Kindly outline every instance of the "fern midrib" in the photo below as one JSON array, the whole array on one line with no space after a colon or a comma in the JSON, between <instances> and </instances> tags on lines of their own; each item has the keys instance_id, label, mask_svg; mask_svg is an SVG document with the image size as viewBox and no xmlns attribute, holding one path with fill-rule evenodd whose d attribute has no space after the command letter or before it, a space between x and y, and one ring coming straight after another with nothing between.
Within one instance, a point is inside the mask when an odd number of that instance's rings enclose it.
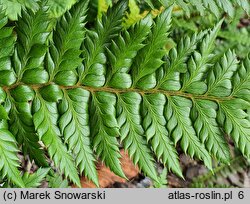
<instances>
[{"instance_id":1,"label":"fern midrib","mask_svg":"<svg viewBox=\"0 0 250 204\"><path fill-rule=\"evenodd\" d=\"M237 97L232 95L224 97L220 97L204 95L194 94L187 93L183 91L172 91L160 89L153 89L145 90L134 88L123 89L107 87L106 86L100 87L92 87L83 85L75 84L77 85L70 86L66 86L58 85L61 89L65 90L70 89L74 89L81 88L88 91L92 93L97 92L107 92L116 94L116 95L121 93L134 92L138 93L143 96L143 95L148 94L157 94L157 93L166 95L167 96L178 96L190 99L200 99L214 101L218 103L220 103L224 101L228 101L237 98ZM43 84L26 84L22 82L17 83L10 86L2 86L1 88L7 92L10 90L14 89L19 86L27 86L33 89L34 90L38 90L44 87L51 85L56 85L55 83L51 82L50 82Z\"/></svg>"}]
</instances>

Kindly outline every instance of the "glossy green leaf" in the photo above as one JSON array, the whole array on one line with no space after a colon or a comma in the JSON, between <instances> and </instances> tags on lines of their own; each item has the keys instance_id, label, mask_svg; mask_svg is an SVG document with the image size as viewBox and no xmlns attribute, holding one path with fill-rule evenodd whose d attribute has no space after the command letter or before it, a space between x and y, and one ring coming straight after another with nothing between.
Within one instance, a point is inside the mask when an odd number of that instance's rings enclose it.
<instances>
[{"instance_id":1,"label":"glossy green leaf","mask_svg":"<svg viewBox=\"0 0 250 204\"><path fill-rule=\"evenodd\" d=\"M0 120L7 120L8 118L8 114L5 109L1 104L0 107Z\"/></svg>"},{"instance_id":2,"label":"glossy green leaf","mask_svg":"<svg viewBox=\"0 0 250 204\"><path fill-rule=\"evenodd\" d=\"M173 139L175 144L180 141L180 144L184 152L192 157L194 156L204 161L205 165L210 169L212 169L212 163L211 158L208 152L205 147L200 141L195 132L194 128L192 127L192 123L190 117L190 112L192 105L192 101L181 97L175 96L173 97L167 97L167 105L165 109L165 116L167 120L167 128L170 134Z\"/></svg>"},{"instance_id":3,"label":"glossy green leaf","mask_svg":"<svg viewBox=\"0 0 250 204\"><path fill-rule=\"evenodd\" d=\"M86 69L79 72L81 82L85 85L97 87L103 86L105 83L105 64L107 59L104 53L106 46L110 44L110 40L117 36L117 34L121 30L122 20L125 14L125 10L127 9L127 1L120 1L112 7L108 9L107 14L103 15L101 20L98 19L96 23L95 30L87 32L87 35L83 47L83 54L86 59L84 63ZM95 82L98 81L98 83Z\"/></svg>"},{"instance_id":4,"label":"glossy green leaf","mask_svg":"<svg viewBox=\"0 0 250 204\"><path fill-rule=\"evenodd\" d=\"M242 17L245 11L249 11L249 3L245 0L189 0L146 0L121 1L102 0L94 1L82 0L76 1L0 0L0 32L0 172L4 187L39 187L46 177L49 187L67 187L73 183L80 187L81 183L78 176L85 176L98 186L96 162L101 161L117 175L125 178L120 162L120 149L125 149L144 175L150 177L158 187L166 184L166 171L160 176L156 170L157 161L168 170L182 177L179 161L179 147L188 155L200 160L212 171L212 160L215 166L219 163L231 163L228 141L228 137L232 138L234 144L229 147L240 150L244 157L250 159L250 104L249 57L242 58L247 55L249 42L247 22ZM26 172L26 168L19 168L18 154L38 169ZM225 16L213 29L202 30L217 20L213 15L219 18ZM19 15L15 22L8 18ZM199 13L205 16L200 18Z\"/></svg>"},{"instance_id":5,"label":"glossy green leaf","mask_svg":"<svg viewBox=\"0 0 250 204\"><path fill-rule=\"evenodd\" d=\"M25 187L25 185L21 177L20 173L18 169L19 165L19 160L17 156L18 149L16 143L16 141L14 137L9 131L4 129L0 129L0 167L1 173L3 177L7 176L8 179L20 187Z\"/></svg>"},{"instance_id":6,"label":"glossy green leaf","mask_svg":"<svg viewBox=\"0 0 250 204\"><path fill-rule=\"evenodd\" d=\"M90 127L93 147L98 157L114 172L121 177L126 178L122 170L119 159L121 156L119 150L119 144L117 138L119 135L119 127L117 123L115 110L116 98L114 94L103 92L97 92L92 95L92 100L90 110L91 117L90 122Z\"/></svg>"},{"instance_id":7,"label":"glossy green leaf","mask_svg":"<svg viewBox=\"0 0 250 204\"><path fill-rule=\"evenodd\" d=\"M28 174L27 172L24 174L22 178L25 185L25 188L33 188L38 187L42 184L41 183L44 179L48 173L50 169L51 168L39 168L36 172L32 174Z\"/></svg>"},{"instance_id":8,"label":"glossy green leaf","mask_svg":"<svg viewBox=\"0 0 250 204\"><path fill-rule=\"evenodd\" d=\"M33 103L33 113L34 113L33 117L35 128L37 132L40 139L48 149L49 156L52 158L56 166L60 168L61 172L63 172L67 178L73 181L76 185L80 186L80 180L72 157L63 143L60 136L61 136L59 128L57 127L58 115L58 111L56 105L56 103L47 101L42 98L42 96L37 93L36 97Z\"/></svg>"},{"instance_id":9,"label":"glossy green leaf","mask_svg":"<svg viewBox=\"0 0 250 204\"><path fill-rule=\"evenodd\" d=\"M207 90L207 86L204 81L202 81L203 78L209 66L212 66L208 63L212 63L210 61L213 55L212 52L214 48L214 43L222 23L222 21L220 21L205 37L201 43L200 48L200 52L195 51L193 55L189 60L187 66L188 72L184 73L183 80L182 89L180 90L185 91L191 93L198 94L202 94L206 92Z\"/></svg>"},{"instance_id":10,"label":"glossy green leaf","mask_svg":"<svg viewBox=\"0 0 250 204\"><path fill-rule=\"evenodd\" d=\"M232 88L231 79L234 73L237 69L237 62L236 55L232 52L230 50L222 57L221 61L216 64L209 74L207 80L208 88L206 94L215 96L219 96L223 97L224 96L228 96L231 94Z\"/></svg>"},{"instance_id":11,"label":"glossy green leaf","mask_svg":"<svg viewBox=\"0 0 250 204\"><path fill-rule=\"evenodd\" d=\"M220 110L219 108L218 119L219 123L224 126L224 129L227 134L231 136L235 143L242 153L242 154L248 158L250 157L250 125L249 116L247 112L245 110L249 109L250 105L249 103L241 99L233 99L233 100L221 102L219 105Z\"/></svg>"},{"instance_id":12,"label":"glossy green leaf","mask_svg":"<svg viewBox=\"0 0 250 204\"><path fill-rule=\"evenodd\" d=\"M161 159L163 164L165 165L180 177L183 177L182 173L178 159L177 152L169 136L168 131L166 127L167 122L164 116L164 109L166 102L166 97L162 94L152 94L143 96L143 122L142 122L145 132L147 139L150 143L158 159Z\"/></svg>"},{"instance_id":13,"label":"glossy green leaf","mask_svg":"<svg viewBox=\"0 0 250 204\"><path fill-rule=\"evenodd\" d=\"M58 21L54 32L53 33L53 40L51 43L50 51L47 57L47 69L50 75L50 81L56 80L56 82L60 81L62 85L72 85L72 80L68 74L68 71L74 71L81 64L82 60L80 57L81 52L80 47L83 41L85 32L85 21L88 2L87 0L83 0L75 5L61 17ZM62 82L62 75L66 78Z\"/></svg>"},{"instance_id":14,"label":"glossy green leaf","mask_svg":"<svg viewBox=\"0 0 250 204\"><path fill-rule=\"evenodd\" d=\"M133 160L134 163L138 165L141 170L148 176L152 178L154 181L158 182L157 174L154 166L152 154L147 142L143 128L141 124L140 109L141 97L138 93L130 92L131 93L126 93L118 95L118 103L117 112L118 118L117 118L120 129L121 139L125 149L127 149L129 154Z\"/></svg>"},{"instance_id":15,"label":"glossy green leaf","mask_svg":"<svg viewBox=\"0 0 250 204\"><path fill-rule=\"evenodd\" d=\"M17 44L14 57L13 56L14 64L14 68L17 75L19 81L23 80L23 74L26 73L25 78L31 80L34 76L34 72L28 73L27 74L26 70L41 69L42 63L44 59L47 49L47 42L49 34L50 34L49 19L47 12L48 8L43 1L39 6L39 10L35 11L28 9L22 11L22 18L19 19L16 26L17 38Z\"/></svg>"},{"instance_id":16,"label":"glossy green leaf","mask_svg":"<svg viewBox=\"0 0 250 204\"><path fill-rule=\"evenodd\" d=\"M207 150L216 158L220 161L224 162L225 163L230 163L230 152L229 147L223 134L216 120L217 116L216 112L218 108L217 104L214 102L206 100L194 100L193 103L192 118L194 122L194 127L202 143L205 144Z\"/></svg>"},{"instance_id":17,"label":"glossy green leaf","mask_svg":"<svg viewBox=\"0 0 250 204\"><path fill-rule=\"evenodd\" d=\"M72 89L64 91L64 97L62 101L59 105L59 112L61 116L59 120L59 126L60 128L66 143L68 143L69 147L73 152L76 158L75 159L76 163L79 168L81 173L83 173L98 186L98 179L95 164L95 158L92 151L90 134L89 123L89 115L88 110L90 94L86 91L82 89Z\"/></svg>"},{"instance_id":18,"label":"glossy green leaf","mask_svg":"<svg viewBox=\"0 0 250 204\"><path fill-rule=\"evenodd\" d=\"M180 77L180 73L184 73L187 71L187 67L186 63L189 56L196 49L197 43L201 40L204 35L204 33L202 32L198 34L194 34L192 37L186 36L185 38L181 39L177 47L172 49L169 54L165 60L165 62L162 68L158 70L158 76L159 82L158 80L157 87L158 87L165 90L178 90L181 88Z\"/></svg>"},{"instance_id":19,"label":"glossy green leaf","mask_svg":"<svg viewBox=\"0 0 250 204\"><path fill-rule=\"evenodd\" d=\"M143 78L154 73L163 63L162 58L164 56L165 52L163 48L165 43L167 42L167 39L169 32L171 21L171 17L172 7L170 7L170 8L166 10L160 15L156 18L155 23L152 28L152 30L148 38L147 39L147 44L144 49L141 50L136 57L133 65L132 66L132 71L133 85L134 87L138 87L144 89L144 87L145 81L143 84ZM153 88L156 84L152 83L151 88Z\"/></svg>"},{"instance_id":20,"label":"glossy green leaf","mask_svg":"<svg viewBox=\"0 0 250 204\"><path fill-rule=\"evenodd\" d=\"M108 85L112 87L119 88L130 88L132 84L132 77L128 74L131 68L133 61L132 59L137 55L138 51L142 49L144 46L143 42L149 33L153 22L151 16L148 16L129 29L128 31L125 31L121 34L114 40L112 42L109 49L108 48L109 60L111 65L111 69L108 73L107 80Z\"/></svg>"},{"instance_id":21,"label":"glossy green leaf","mask_svg":"<svg viewBox=\"0 0 250 204\"><path fill-rule=\"evenodd\" d=\"M11 91L11 96L9 96L9 102L11 106L10 113L10 120L9 122L10 126L10 130L15 137L19 145L21 145L23 153L26 155L29 155L30 159L35 161L37 165L42 166L46 166L48 165L43 151L40 144L38 143L39 139L36 133L33 121L31 110L31 106L30 101L34 100L34 91L27 86L19 86Z\"/></svg>"}]
</instances>

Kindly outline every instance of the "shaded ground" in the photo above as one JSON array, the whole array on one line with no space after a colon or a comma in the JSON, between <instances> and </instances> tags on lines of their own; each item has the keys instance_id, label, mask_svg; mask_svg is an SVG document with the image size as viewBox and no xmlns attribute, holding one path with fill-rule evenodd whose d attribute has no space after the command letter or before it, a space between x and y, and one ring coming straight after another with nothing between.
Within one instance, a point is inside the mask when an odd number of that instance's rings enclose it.
<instances>
[{"instance_id":1,"label":"shaded ground","mask_svg":"<svg viewBox=\"0 0 250 204\"><path fill-rule=\"evenodd\" d=\"M172 173L168 173L167 180L168 183L166 187L174 188L197 187L250 187L250 162L245 160L242 156L234 156L235 158L231 160L231 165L222 165L214 168L214 174L208 171L206 167L200 162L194 160L184 154L180 154L180 161L181 167L183 171L184 180L176 176ZM137 167L133 163L129 157L127 153L121 150L121 164L124 172L128 180L124 179L117 176L101 163L97 164L99 183L101 188L147 188L154 187L153 181L149 178L142 175ZM22 166L25 171L32 173L36 171L38 167L26 160L25 161L22 155L20 158L23 162L22 161ZM97 187L92 183L82 176L81 183L83 188L93 188ZM160 175L164 168L158 163L157 170ZM48 188L48 183L44 181L40 187Z\"/></svg>"},{"instance_id":2,"label":"shaded ground","mask_svg":"<svg viewBox=\"0 0 250 204\"><path fill-rule=\"evenodd\" d=\"M180 160L181 166L183 170L183 174L185 178L185 180L178 177L171 173L167 177L168 183L167 187L174 188L197 187L250 187L250 170L249 163L242 157L237 157L233 159L231 165L224 165L215 167L214 174L208 171L206 167L200 163L196 161L191 159L187 156L181 153ZM106 187L114 188L148 188L153 187L153 181L149 178L145 177L139 173L138 175L129 181L124 183L125 182L116 182L113 184ZM162 172L162 166L157 166L158 172Z\"/></svg>"},{"instance_id":3,"label":"shaded ground","mask_svg":"<svg viewBox=\"0 0 250 204\"><path fill-rule=\"evenodd\" d=\"M249 166L245 163L241 163L240 160L245 160L240 157L237 162L239 162L234 165L222 168L218 167L218 171L213 175L207 170L205 166L191 159L187 155L181 154L180 159L181 165L183 170L183 174L186 180L181 179L174 175L175 174L170 173L167 178L168 182L168 187L173 188L198 187L213 187L211 186L219 187L250 187L250 170ZM150 178L145 177L139 173L136 177L125 183L120 182L116 182L112 185L108 186L114 188L146 188L153 187L153 183ZM198 177L204 175L200 179L200 183L195 185L194 180ZM158 166L159 173L162 169L162 167Z\"/></svg>"},{"instance_id":4,"label":"shaded ground","mask_svg":"<svg viewBox=\"0 0 250 204\"><path fill-rule=\"evenodd\" d=\"M167 179L168 183L167 187L173 188L196 187L250 187L250 169L247 161L241 156L237 157L231 161L231 165L222 165L214 168L214 174L208 171L206 167L200 162L195 161L184 154L180 154L180 163L183 170L184 180L178 177L171 173L168 174ZM129 180L123 179L117 176L113 173L106 167L102 164L98 164L98 172L100 187L113 188L149 188L155 186L151 179L140 174L138 168L134 166L128 155L123 151L121 151L122 157L121 162L123 170ZM94 188L95 186L84 178L83 177L81 181L83 187L87 188L91 187ZM157 169L159 174L163 171L163 167L158 164Z\"/></svg>"}]
</instances>

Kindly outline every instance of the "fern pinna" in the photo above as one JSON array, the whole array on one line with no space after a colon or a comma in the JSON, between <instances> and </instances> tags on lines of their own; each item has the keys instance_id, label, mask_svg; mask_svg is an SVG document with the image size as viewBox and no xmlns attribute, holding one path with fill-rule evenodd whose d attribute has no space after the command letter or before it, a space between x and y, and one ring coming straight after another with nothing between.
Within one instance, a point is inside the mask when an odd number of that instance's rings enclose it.
<instances>
[{"instance_id":1,"label":"fern pinna","mask_svg":"<svg viewBox=\"0 0 250 204\"><path fill-rule=\"evenodd\" d=\"M143 173L160 183L159 176L155 168L155 160L159 161L178 176L183 177L177 150L178 144L186 154L201 160L212 171L212 159L226 164L230 163L230 152L225 134L232 138L236 146L246 158L250 158L250 96L250 58L239 61L233 51L229 50L222 56L215 56L214 43L222 22L221 20L214 28L180 39L176 47L167 52L164 47L171 32L172 7L165 9L155 20L149 15L127 29L123 29L122 25L127 9L127 1L121 1L113 6L97 21L95 26L90 28L85 25L88 6L88 0L81 0L57 20L55 27L48 13L48 7L44 1L38 2L39 8L35 10L25 9L14 27L9 26L5 11L1 8L0 23L0 169L0 178L20 187L35 187L47 174L54 175L58 172L80 187L79 175L84 174L98 186L98 179L95 166L96 159L102 160L113 172L122 177L126 177L122 170L119 159L121 157L119 149L121 145L127 150L134 163L138 165ZM32 160L41 168L32 175L26 173L22 175L19 169L20 163L17 155L19 151Z\"/></svg>"}]
</instances>

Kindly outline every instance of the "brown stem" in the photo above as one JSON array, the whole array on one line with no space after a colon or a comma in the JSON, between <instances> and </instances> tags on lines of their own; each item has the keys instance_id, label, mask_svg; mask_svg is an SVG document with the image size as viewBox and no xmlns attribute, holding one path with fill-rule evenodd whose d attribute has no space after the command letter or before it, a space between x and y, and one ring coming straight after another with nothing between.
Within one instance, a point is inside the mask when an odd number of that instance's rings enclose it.
<instances>
[{"instance_id":1,"label":"brown stem","mask_svg":"<svg viewBox=\"0 0 250 204\"><path fill-rule=\"evenodd\" d=\"M147 94L163 94L169 96L179 96L191 99L200 99L214 101L219 102L228 100L232 100L233 98L232 96L224 97L219 97L204 95L192 94L181 91L170 91L159 89L142 90L140 89L134 88L122 89L107 87L108 86L100 87L92 87L76 84L78 85L68 86L64 86L58 85L62 89L69 89L82 88L91 92L108 92L117 94L129 92L136 92L142 95ZM42 88L49 85L50 85L54 84L50 82L51 83L41 84L31 84L17 83L11 86L7 86L1 87L6 91L8 91L17 87L21 85L26 85L34 89L35 90Z\"/></svg>"}]
</instances>

